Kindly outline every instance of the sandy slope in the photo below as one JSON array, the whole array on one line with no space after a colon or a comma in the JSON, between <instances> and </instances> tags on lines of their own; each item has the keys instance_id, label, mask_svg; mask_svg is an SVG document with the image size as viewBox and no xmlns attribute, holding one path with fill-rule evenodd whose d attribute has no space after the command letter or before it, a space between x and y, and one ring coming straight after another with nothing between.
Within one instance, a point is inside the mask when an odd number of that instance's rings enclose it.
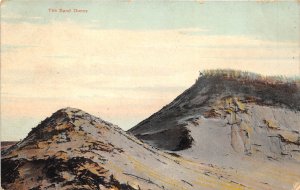
<instances>
[{"instance_id":1,"label":"sandy slope","mask_svg":"<svg viewBox=\"0 0 300 190\"><path fill-rule=\"evenodd\" d=\"M32 189L224 189L290 189L300 176L299 171L295 168L291 170L288 163L284 165L273 162L258 161L254 163L262 169L253 171L253 166L246 170L238 170L232 167L226 167L214 164L209 160L193 158L192 154L183 151L178 153L184 155L192 155L185 157L160 151L146 144L127 134L118 127L77 109L69 108L60 110L44 121L36 128L20 143L4 152L1 162L2 166L1 177L3 189ZM191 152L196 151L190 148Z\"/></svg>"},{"instance_id":2,"label":"sandy slope","mask_svg":"<svg viewBox=\"0 0 300 190\"><path fill-rule=\"evenodd\" d=\"M227 189L245 189L244 185L240 183L240 179L235 177L235 171L231 169L224 169L217 166L193 161L157 150L127 134L118 127L86 113L80 110L70 108L66 108L58 111L41 123L38 127L34 128L24 140L3 153L1 162L2 166L1 177L3 188L11 190L16 189L128 189Z\"/></svg>"},{"instance_id":3,"label":"sandy slope","mask_svg":"<svg viewBox=\"0 0 300 190\"><path fill-rule=\"evenodd\" d=\"M299 86L294 83L269 83L263 80L252 80L219 76L201 76L195 84L159 111L129 130L129 132L150 145L166 150L176 150L176 153L187 159L193 160L193 162L203 162L212 164L236 171L238 176L243 176L241 182L247 186L257 189L292 189L293 185L300 182L300 109L299 105L300 99L300 93ZM257 182L267 186L259 188Z\"/></svg>"}]
</instances>

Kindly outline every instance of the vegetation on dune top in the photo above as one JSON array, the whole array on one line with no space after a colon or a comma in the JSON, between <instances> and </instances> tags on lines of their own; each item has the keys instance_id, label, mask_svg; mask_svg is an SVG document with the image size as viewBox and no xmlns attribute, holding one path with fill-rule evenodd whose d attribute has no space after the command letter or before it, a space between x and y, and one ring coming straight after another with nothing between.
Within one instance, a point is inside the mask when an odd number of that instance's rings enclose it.
<instances>
[{"instance_id":1,"label":"vegetation on dune top","mask_svg":"<svg viewBox=\"0 0 300 190\"><path fill-rule=\"evenodd\" d=\"M209 94L217 94L222 92L228 95L233 95L244 94L245 96L254 97L259 103L263 105L282 106L292 109L300 110L299 97L300 99L300 81L299 77L273 76L266 76L250 72L243 71L237 70L232 70L228 69L226 70L219 69L215 70L205 70L201 72L196 82L197 90L207 86L212 86Z\"/></svg>"},{"instance_id":2,"label":"vegetation on dune top","mask_svg":"<svg viewBox=\"0 0 300 190\"><path fill-rule=\"evenodd\" d=\"M268 84L280 84L287 83L291 84L300 83L300 78L298 77L287 77L282 75L274 76L267 76L251 72L238 70L226 69L217 69L213 70L206 70L200 71L199 78L198 76L197 82L200 78L205 77L207 78L212 77L217 77L217 78L221 77L225 79L233 79L242 81L257 82L262 82Z\"/></svg>"}]
</instances>

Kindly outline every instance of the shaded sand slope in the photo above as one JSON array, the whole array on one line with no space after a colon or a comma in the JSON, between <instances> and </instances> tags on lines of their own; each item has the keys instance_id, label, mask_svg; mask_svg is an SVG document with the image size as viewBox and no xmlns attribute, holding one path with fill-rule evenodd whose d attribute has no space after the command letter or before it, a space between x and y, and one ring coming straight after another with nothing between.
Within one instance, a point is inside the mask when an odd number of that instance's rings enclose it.
<instances>
[{"instance_id":1,"label":"shaded sand slope","mask_svg":"<svg viewBox=\"0 0 300 190\"><path fill-rule=\"evenodd\" d=\"M235 170L240 174L247 173L248 177L244 182L245 184L251 181L259 181L263 184L273 185L271 189L291 189L293 185L300 181L299 175L300 171L300 96L299 81L285 81L272 77L264 77L250 73L246 73L235 71L208 71L201 75L193 86L184 92L169 104L128 131L144 142L164 150L174 151L180 156L198 163L203 162Z\"/></svg>"}]
</instances>

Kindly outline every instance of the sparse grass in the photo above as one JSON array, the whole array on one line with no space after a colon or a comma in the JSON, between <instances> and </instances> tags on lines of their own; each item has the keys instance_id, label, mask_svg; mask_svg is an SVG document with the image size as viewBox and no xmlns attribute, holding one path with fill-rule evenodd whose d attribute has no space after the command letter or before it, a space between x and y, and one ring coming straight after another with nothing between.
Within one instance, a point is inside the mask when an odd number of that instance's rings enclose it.
<instances>
[{"instance_id":1,"label":"sparse grass","mask_svg":"<svg viewBox=\"0 0 300 190\"><path fill-rule=\"evenodd\" d=\"M251 72L238 70L226 69L216 69L214 70L207 70L201 71L198 80L202 77L221 77L227 79L233 79L242 81L255 82L262 82L268 84L277 84L288 83L293 84L298 83L300 82L300 78L299 76L291 77L287 77L282 75L274 76L266 76Z\"/></svg>"}]
</instances>

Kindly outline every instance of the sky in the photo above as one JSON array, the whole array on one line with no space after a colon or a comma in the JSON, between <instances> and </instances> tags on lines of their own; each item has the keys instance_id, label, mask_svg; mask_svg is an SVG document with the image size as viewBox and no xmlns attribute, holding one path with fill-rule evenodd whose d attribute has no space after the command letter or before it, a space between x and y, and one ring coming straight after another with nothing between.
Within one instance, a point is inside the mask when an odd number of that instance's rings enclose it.
<instances>
[{"instance_id":1,"label":"sky","mask_svg":"<svg viewBox=\"0 0 300 190\"><path fill-rule=\"evenodd\" d=\"M195 82L200 70L226 68L250 71L266 75L300 76L300 33L300 3L296 1L149 1L104 1L78 0L74 1L36 0L3 0L1 4L1 140L19 140L25 138L29 131L44 119L59 109L66 107L76 107L118 125L126 131L170 102Z\"/></svg>"}]
</instances>

